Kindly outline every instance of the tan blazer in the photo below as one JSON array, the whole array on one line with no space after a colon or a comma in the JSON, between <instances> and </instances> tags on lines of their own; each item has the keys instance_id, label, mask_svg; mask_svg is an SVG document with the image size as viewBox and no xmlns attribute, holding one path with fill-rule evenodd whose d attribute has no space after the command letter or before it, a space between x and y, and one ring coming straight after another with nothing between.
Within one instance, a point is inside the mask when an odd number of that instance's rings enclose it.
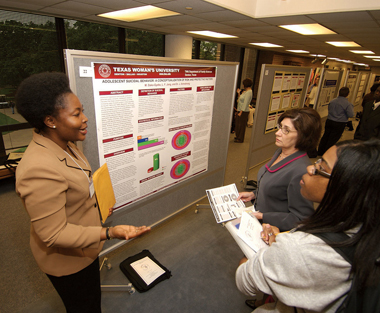
<instances>
[{"instance_id":1,"label":"tan blazer","mask_svg":"<svg viewBox=\"0 0 380 313\"><path fill-rule=\"evenodd\" d=\"M64 150L52 141L34 132L33 138L17 168L16 175L16 191L19 195L31 219L31 230L30 243L32 252L39 266L43 272L55 276L61 276L76 273L90 264L96 259L103 246L100 240L101 225L99 213L94 196L90 199L88 177L91 176L91 167L83 154L73 143L68 144L83 160L74 158L77 164L66 154Z\"/></svg>"}]
</instances>

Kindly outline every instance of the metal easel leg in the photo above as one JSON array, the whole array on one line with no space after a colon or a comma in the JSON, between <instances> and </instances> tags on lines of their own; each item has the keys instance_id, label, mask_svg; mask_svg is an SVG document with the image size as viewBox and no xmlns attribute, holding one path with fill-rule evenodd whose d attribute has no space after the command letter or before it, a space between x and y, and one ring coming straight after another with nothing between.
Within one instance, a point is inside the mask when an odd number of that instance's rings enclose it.
<instances>
[{"instance_id":1,"label":"metal easel leg","mask_svg":"<svg viewBox=\"0 0 380 313\"><path fill-rule=\"evenodd\" d=\"M200 209L211 209L210 205L208 204L196 204L195 214L196 214L198 213Z\"/></svg>"},{"instance_id":2,"label":"metal easel leg","mask_svg":"<svg viewBox=\"0 0 380 313\"><path fill-rule=\"evenodd\" d=\"M199 210L202 209L211 209L211 206L208 204L196 204L195 214L198 214ZM225 227L225 223L221 223L219 224L223 227Z\"/></svg>"},{"instance_id":3,"label":"metal easel leg","mask_svg":"<svg viewBox=\"0 0 380 313\"><path fill-rule=\"evenodd\" d=\"M101 290L104 291L126 291L130 294L131 294L135 293L135 289L131 283L130 283L126 285L101 285ZM105 257L102 262L100 266L99 271L101 271L104 265L108 270L112 270L112 266L108 259L108 258Z\"/></svg>"}]
</instances>

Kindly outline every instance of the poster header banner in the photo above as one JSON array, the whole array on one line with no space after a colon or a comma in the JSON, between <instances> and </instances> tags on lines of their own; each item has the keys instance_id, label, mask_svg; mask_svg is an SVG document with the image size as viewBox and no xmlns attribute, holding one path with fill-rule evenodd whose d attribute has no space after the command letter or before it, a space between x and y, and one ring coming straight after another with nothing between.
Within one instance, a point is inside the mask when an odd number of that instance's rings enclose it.
<instances>
[{"instance_id":1,"label":"poster header banner","mask_svg":"<svg viewBox=\"0 0 380 313\"><path fill-rule=\"evenodd\" d=\"M216 67L191 67L159 66L136 65L118 64L113 64L95 63L94 65L95 79L132 79L155 78L192 78L211 77L215 77L216 73Z\"/></svg>"}]
</instances>

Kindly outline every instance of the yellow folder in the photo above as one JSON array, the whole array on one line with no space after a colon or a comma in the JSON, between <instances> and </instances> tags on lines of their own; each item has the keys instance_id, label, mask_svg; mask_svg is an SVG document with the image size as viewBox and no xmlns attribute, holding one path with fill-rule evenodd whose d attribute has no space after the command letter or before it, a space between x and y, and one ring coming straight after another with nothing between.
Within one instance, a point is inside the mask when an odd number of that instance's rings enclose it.
<instances>
[{"instance_id":1,"label":"yellow folder","mask_svg":"<svg viewBox=\"0 0 380 313\"><path fill-rule=\"evenodd\" d=\"M109 209L115 205L116 201L111 181L110 175L108 169L107 163L104 163L93 175L93 180L95 192L100 210L103 224L105 222L109 214Z\"/></svg>"}]
</instances>

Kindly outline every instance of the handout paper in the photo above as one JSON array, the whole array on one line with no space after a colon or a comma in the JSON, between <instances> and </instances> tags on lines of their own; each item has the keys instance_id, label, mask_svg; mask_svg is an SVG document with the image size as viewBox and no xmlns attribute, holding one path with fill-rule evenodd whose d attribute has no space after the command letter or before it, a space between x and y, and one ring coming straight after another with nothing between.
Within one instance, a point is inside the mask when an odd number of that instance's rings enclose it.
<instances>
[{"instance_id":1,"label":"handout paper","mask_svg":"<svg viewBox=\"0 0 380 313\"><path fill-rule=\"evenodd\" d=\"M131 262L131 266L144 281L148 286L150 284L163 274L166 272L147 256L139 260L132 263Z\"/></svg>"},{"instance_id":2,"label":"handout paper","mask_svg":"<svg viewBox=\"0 0 380 313\"><path fill-rule=\"evenodd\" d=\"M242 215L238 232L238 236L250 247L256 252L262 248L269 247L261 238L262 225L255 216L244 211Z\"/></svg>"},{"instance_id":3,"label":"handout paper","mask_svg":"<svg viewBox=\"0 0 380 313\"><path fill-rule=\"evenodd\" d=\"M235 184L229 185L217 188L206 190L210 205L216 219L217 223L221 223L241 216L242 209L245 209L245 205L242 200L236 201L239 195L238 191Z\"/></svg>"}]
</instances>

